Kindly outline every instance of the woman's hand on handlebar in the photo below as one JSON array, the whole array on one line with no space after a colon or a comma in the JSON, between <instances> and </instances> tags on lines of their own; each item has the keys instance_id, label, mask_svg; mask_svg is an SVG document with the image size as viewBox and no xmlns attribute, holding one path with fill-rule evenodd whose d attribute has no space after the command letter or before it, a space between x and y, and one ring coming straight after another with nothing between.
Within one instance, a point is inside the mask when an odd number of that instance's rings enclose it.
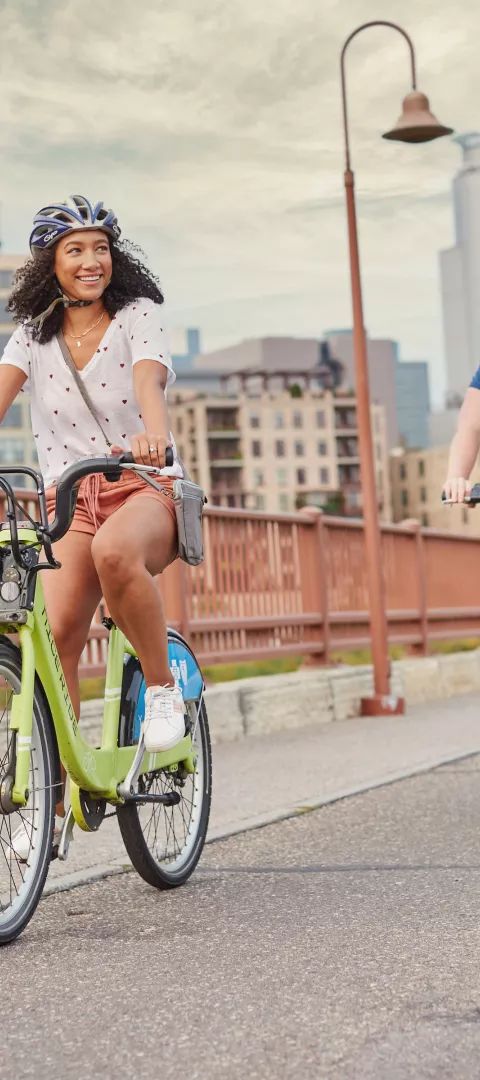
<instances>
[{"instance_id":1,"label":"woman's hand on handlebar","mask_svg":"<svg viewBox=\"0 0 480 1080\"><path fill-rule=\"evenodd\" d=\"M468 500L472 486L471 482L467 479L463 477L447 477L444 486L444 500L449 503L463 503Z\"/></svg>"},{"instance_id":2,"label":"woman's hand on handlebar","mask_svg":"<svg viewBox=\"0 0 480 1080\"><path fill-rule=\"evenodd\" d=\"M130 441L133 458L135 463L164 468L166 464L166 451L170 444L165 437L155 434L151 434L143 431L136 435L131 437ZM124 448L116 446L111 447L111 453L116 456L124 453Z\"/></svg>"}]
</instances>

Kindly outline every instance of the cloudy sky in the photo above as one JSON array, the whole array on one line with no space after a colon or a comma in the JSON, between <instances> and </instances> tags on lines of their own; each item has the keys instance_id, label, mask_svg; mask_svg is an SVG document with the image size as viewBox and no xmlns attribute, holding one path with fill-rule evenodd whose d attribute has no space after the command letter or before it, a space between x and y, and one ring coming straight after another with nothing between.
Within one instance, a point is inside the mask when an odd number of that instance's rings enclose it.
<instances>
[{"instance_id":1,"label":"cloudy sky","mask_svg":"<svg viewBox=\"0 0 480 1080\"><path fill-rule=\"evenodd\" d=\"M163 283L173 325L199 325L206 349L262 334L320 335L328 328L349 326L351 319L342 177L343 166L338 57L345 36L361 22L378 17L401 22L415 40L420 88L429 94L434 113L458 132L480 129L479 0L324 0L75 0L0 0L1 199L3 251L24 251L33 210L73 191L103 199L117 211L125 234L141 243ZM440 401L444 384L437 251L453 242L451 182L460 162L460 150L449 138L414 148L384 141L378 135L395 123L409 78L408 52L402 38L390 30L375 28L360 36L350 49L348 72L353 155L357 181L367 329L372 335L397 337L404 359L427 358L431 363L433 398Z\"/></svg>"}]
</instances>

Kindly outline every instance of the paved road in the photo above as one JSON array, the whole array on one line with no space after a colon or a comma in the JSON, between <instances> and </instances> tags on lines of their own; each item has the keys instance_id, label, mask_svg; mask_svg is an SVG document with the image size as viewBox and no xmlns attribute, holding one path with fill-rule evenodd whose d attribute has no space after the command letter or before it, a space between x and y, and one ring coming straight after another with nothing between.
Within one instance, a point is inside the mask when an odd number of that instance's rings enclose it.
<instances>
[{"instance_id":1,"label":"paved road","mask_svg":"<svg viewBox=\"0 0 480 1080\"><path fill-rule=\"evenodd\" d=\"M480 1070L480 760L477 756L209 846L191 884L172 894L157 894L132 873L45 898L24 937L1 954L3 997L1 1075L40 1079L100 1074L105 1077L174 1080L183 1075L195 1080L276 1080L287 1078L371 1080L478 1080Z\"/></svg>"},{"instance_id":2,"label":"paved road","mask_svg":"<svg viewBox=\"0 0 480 1080\"><path fill-rule=\"evenodd\" d=\"M414 706L404 717L356 718L221 744L214 747L214 790L210 835L217 837L271 821L307 806L311 807L415 772L468 753L480 752L479 698L467 696ZM109 820L95 835L85 835L76 830L68 861L53 864L47 887L53 888L103 873L106 868L125 864L125 853L115 820Z\"/></svg>"}]
</instances>

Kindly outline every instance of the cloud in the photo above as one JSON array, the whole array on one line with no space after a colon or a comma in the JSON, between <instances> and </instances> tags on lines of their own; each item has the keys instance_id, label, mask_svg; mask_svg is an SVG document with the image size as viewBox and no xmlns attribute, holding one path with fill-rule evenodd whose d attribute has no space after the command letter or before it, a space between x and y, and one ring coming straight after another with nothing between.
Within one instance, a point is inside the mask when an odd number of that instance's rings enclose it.
<instances>
[{"instance_id":1,"label":"cloud","mask_svg":"<svg viewBox=\"0 0 480 1080\"><path fill-rule=\"evenodd\" d=\"M379 13L372 0L255 0L189 0L77 2L64 0L4 0L0 7L2 127L2 175L0 184L5 248L24 249L33 210L50 200L78 190L115 206L127 234L141 242L161 277L176 320L201 322L207 346L213 347L258 333L320 334L325 325L347 325L351 320L342 182L343 160L338 50L352 28ZM437 250L452 241L450 183L461 156L449 139L417 148L383 142L378 135L395 121L408 85L409 63L405 41L391 31L377 27L353 41L346 61L353 158L356 171L367 322L371 332L398 337L406 356L428 356L434 364L434 384L441 385L441 319L437 275ZM382 17L403 23L416 40L419 80L440 119L461 130L479 127L480 70L476 56L480 16L477 2L462 0L453 10L430 0L383 0Z\"/></svg>"}]
</instances>

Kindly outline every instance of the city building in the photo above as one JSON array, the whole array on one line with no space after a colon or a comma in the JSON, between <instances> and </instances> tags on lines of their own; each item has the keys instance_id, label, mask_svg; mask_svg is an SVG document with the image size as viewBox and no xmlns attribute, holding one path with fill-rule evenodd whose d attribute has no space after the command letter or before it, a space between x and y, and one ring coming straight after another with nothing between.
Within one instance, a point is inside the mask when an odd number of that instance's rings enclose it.
<instances>
[{"instance_id":1,"label":"city building","mask_svg":"<svg viewBox=\"0 0 480 1080\"><path fill-rule=\"evenodd\" d=\"M413 449L424 448L430 446L430 431L429 427L430 403L428 364L423 361L397 361L395 368L395 389L399 438L400 444Z\"/></svg>"},{"instance_id":2,"label":"city building","mask_svg":"<svg viewBox=\"0 0 480 1080\"><path fill-rule=\"evenodd\" d=\"M20 463L37 467L37 458L30 423L29 399L27 393L20 393L17 399L9 409L0 428L0 465L10 465ZM0 254L0 355L2 354L6 344L14 329L14 324L6 306L11 289L15 272L25 262L25 256ZM26 476L19 475L12 478L16 487L29 487Z\"/></svg>"},{"instance_id":3,"label":"city building","mask_svg":"<svg viewBox=\"0 0 480 1080\"><path fill-rule=\"evenodd\" d=\"M169 399L169 410L179 450L193 476L204 487L213 504L287 513L305 505L316 505L328 511L361 516L360 468L355 398L352 394L320 388L310 372L272 372L236 372L224 380L221 394L205 395L173 387ZM391 516L387 441L384 408L373 404L372 414L379 509L382 519L389 520Z\"/></svg>"},{"instance_id":4,"label":"city building","mask_svg":"<svg viewBox=\"0 0 480 1080\"><path fill-rule=\"evenodd\" d=\"M440 253L440 270L447 381L447 400L456 405L462 400L474 370L479 363L480 353L480 306L478 301L480 288L480 132L472 132L458 136L454 140L462 149L463 157L462 164L453 182L455 242L452 247Z\"/></svg>"},{"instance_id":5,"label":"city building","mask_svg":"<svg viewBox=\"0 0 480 1080\"><path fill-rule=\"evenodd\" d=\"M194 359L201 351L201 341L200 330L197 328L173 328L170 333L170 341L173 364L178 377L190 372L192 368L192 363Z\"/></svg>"},{"instance_id":6,"label":"city building","mask_svg":"<svg viewBox=\"0 0 480 1080\"><path fill-rule=\"evenodd\" d=\"M205 389L215 390L215 373L221 376L244 370L269 373L276 372L318 372L320 383L333 389L340 388L354 395L355 379L353 341L352 330L328 331L323 339L284 337L270 337L247 340L225 348L197 355L185 376L180 375L180 385L193 385L193 378L202 373ZM428 418L430 403L427 363L422 362L406 362L398 360L398 343L387 339L367 339L371 399L385 408L387 426L387 436L389 448L402 444L414 447L423 447L429 444ZM196 389L202 389L197 381Z\"/></svg>"},{"instance_id":7,"label":"city building","mask_svg":"<svg viewBox=\"0 0 480 1080\"><path fill-rule=\"evenodd\" d=\"M391 494L394 523L407 519L417 519L422 526L449 532L480 536L480 512L465 506L442 506L441 494L447 472L448 456L448 446L429 448L419 451L397 449L390 455Z\"/></svg>"},{"instance_id":8,"label":"city building","mask_svg":"<svg viewBox=\"0 0 480 1080\"><path fill-rule=\"evenodd\" d=\"M396 369L398 364L398 346L396 342L388 339L372 339L367 337L367 347L370 396L372 401L383 405L385 409L388 445L392 448L398 445L400 439L398 418ZM326 331L325 338L333 355L343 364L344 370L342 387L354 393L355 383L354 345L352 330Z\"/></svg>"}]
</instances>

